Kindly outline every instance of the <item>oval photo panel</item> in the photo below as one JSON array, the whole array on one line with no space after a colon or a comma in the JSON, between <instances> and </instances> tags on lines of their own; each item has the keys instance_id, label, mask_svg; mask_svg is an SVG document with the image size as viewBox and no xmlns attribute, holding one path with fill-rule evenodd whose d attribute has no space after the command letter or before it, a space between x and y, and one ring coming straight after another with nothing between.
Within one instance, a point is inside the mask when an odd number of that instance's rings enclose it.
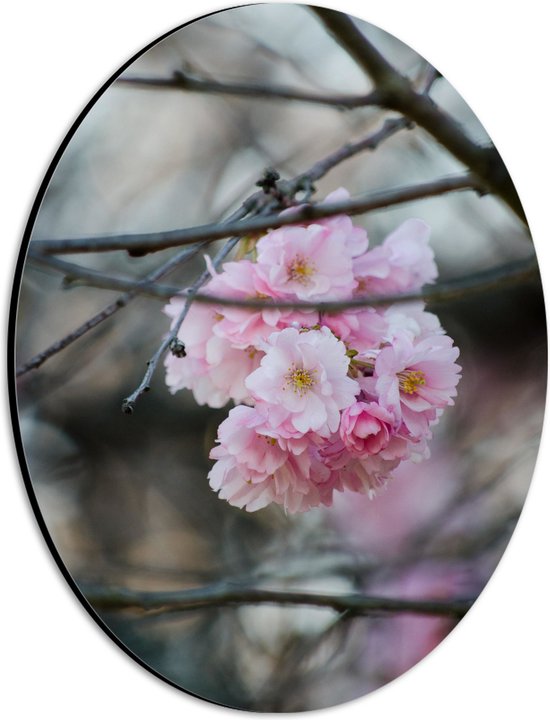
<instances>
[{"instance_id":1,"label":"oval photo panel","mask_svg":"<svg viewBox=\"0 0 550 720\"><path fill-rule=\"evenodd\" d=\"M68 582L102 628L135 659L169 683L209 702L256 712L294 712L330 707L367 694L400 676L434 649L466 615L499 563L522 508L538 451L546 386L546 337L543 299L536 258L520 200L499 154L475 115L439 72L413 50L377 27L332 10L296 5L259 5L224 10L176 29L124 65L72 128L45 181L26 231L12 302L12 335L16 356L12 388L12 408L23 473L40 525Z\"/></svg>"}]
</instances>

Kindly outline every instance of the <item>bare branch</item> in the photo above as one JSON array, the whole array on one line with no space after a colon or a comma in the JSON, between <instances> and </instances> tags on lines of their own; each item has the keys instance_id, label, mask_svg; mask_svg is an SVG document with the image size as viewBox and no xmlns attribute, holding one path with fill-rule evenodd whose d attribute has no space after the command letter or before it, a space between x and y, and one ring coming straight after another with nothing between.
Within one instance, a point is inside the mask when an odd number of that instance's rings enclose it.
<instances>
[{"instance_id":1,"label":"bare branch","mask_svg":"<svg viewBox=\"0 0 550 720\"><path fill-rule=\"evenodd\" d=\"M336 301L309 302L303 301L277 301L271 302L254 298L244 300L230 299L204 294L194 294L194 301L206 304L213 304L224 306L257 309L292 309L301 310L314 309L321 313L332 314L348 309L385 305L423 300L433 304L455 299L490 290L498 286L517 284L539 278L538 265L535 256L524 260L518 261L430 286L417 291L384 295L358 296L350 300Z\"/></svg>"},{"instance_id":2,"label":"bare branch","mask_svg":"<svg viewBox=\"0 0 550 720\"><path fill-rule=\"evenodd\" d=\"M431 64L427 63L422 74L421 78L416 83L419 90L425 94L429 94L436 81L443 77L441 74L436 68L434 68Z\"/></svg>"},{"instance_id":3,"label":"bare branch","mask_svg":"<svg viewBox=\"0 0 550 720\"><path fill-rule=\"evenodd\" d=\"M189 289L187 294L187 298L181 312L166 338L164 339L157 350L147 363L147 370L140 384L134 392L125 399L122 404L122 411L127 414L131 414L135 408L135 403L139 397L150 389L150 382L160 359L167 350L172 349L176 355L183 350L183 347L179 352L176 347L178 333L196 294L200 287L205 284L211 276L209 271L205 270L197 279ZM240 238L236 237L228 241L212 261L213 268L218 268L238 242Z\"/></svg>"},{"instance_id":4,"label":"bare branch","mask_svg":"<svg viewBox=\"0 0 550 720\"><path fill-rule=\"evenodd\" d=\"M100 289L122 291L143 296L159 297L159 289L168 286L160 286L152 280L146 279L139 279L117 276L111 276L103 272L65 261L57 257L30 251L27 256L27 261L30 265L45 269L50 269L59 273L63 274L62 285L63 289L72 289L73 287L84 286ZM161 289L162 297L167 297ZM120 305L119 299L115 302ZM172 294L178 293L177 289Z\"/></svg>"},{"instance_id":5,"label":"bare branch","mask_svg":"<svg viewBox=\"0 0 550 720\"><path fill-rule=\"evenodd\" d=\"M29 360L17 367L16 372L16 377L22 376L34 369L38 368L47 360L60 352L91 330L99 325L110 317L124 307L130 298L130 294L119 298L79 326L74 330L55 342L47 348L33 356Z\"/></svg>"},{"instance_id":6,"label":"bare branch","mask_svg":"<svg viewBox=\"0 0 550 720\"><path fill-rule=\"evenodd\" d=\"M136 285L134 280L129 282L130 290L73 331L33 357L17 369L17 377L33 369L40 367L45 361L59 352L125 306L138 294L149 292L152 283L170 271L173 261L175 266L185 261L187 251L194 255L204 245L200 244L194 249L190 248L181 255L177 255L160 268L149 275ZM401 129L411 127L410 122L403 118L387 119L379 130L354 143L348 143L315 164L308 170L289 182L290 191L296 194L301 188L311 192L314 182L322 177L337 164L365 150L374 150L385 140L389 138ZM260 202L261 193L256 193L247 199L233 219L241 216ZM119 290L128 290L128 284L109 287ZM66 271L69 276L75 273L76 265ZM57 270L63 261L58 260ZM44 264L45 258L41 256L40 261ZM48 266L53 267L51 261Z\"/></svg>"},{"instance_id":7,"label":"bare branch","mask_svg":"<svg viewBox=\"0 0 550 720\"><path fill-rule=\"evenodd\" d=\"M152 283L169 273L176 267L194 256L204 246L203 242L196 245L185 248L170 259L159 268L149 274L142 280L138 281L134 280L123 288L119 287L109 288L118 290L123 289L128 291L95 315L62 338L31 358L16 369L16 377L20 377L31 370L39 368L44 362L70 345L91 330L96 327L123 308ZM63 261L53 258L42 258L29 252L29 259L45 264L64 273L66 269L59 266ZM72 266L73 273L76 267L80 271L80 266Z\"/></svg>"},{"instance_id":8,"label":"bare branch","mask_svg":"<svg viewBox=\"0 0 550 720\"><path fill-rule=\"evenodd\" d=\"M286 606L306 606L326 608L351 615L365 615L385 613L404 613L461 618L468 612L474 602L474 598L462 598L450 600L415 600L368 596L354 593L345 595L319 594L296 591L279 591L245 587L230 583L222 583L209 586L178 591L152 592L142 592L121 588L82 588L85 597L94 608L105 611L136 609L148 612L184 612L229 606L268 604Z\"/></svg>"},{"instance_id":9,"label":"bare branch","mask_svg":"<svg viewBox=\"0 0 550 720\"><path fill-rule=\"evenodd\" d=\"M77 239L39 240L33 242L32 246L35 251L47 254L60 254L125 250L135 254L143 254L203 241L211 241L233 236L242 237L276 228L341 214L356 215L421 199L435 197L452 192L467 190L475 190L480 193L485 193L484 189L470 172L418 184L363 195L343 201L314 204L304 204L289 210L284 215L274 214L265 215L248 219L222 223L215 223L184 229L153 233L87 237Z\"/></svg>"},{"instance_id":10,"label":"bare branch","mask_svg":"<svg viewBox=\"0 0 550 720\"><path fill-rule=\"evenodd\" d=\"M372 79L375 85L375 93L382 107L400 112L426 130L473 173L486 188L500 197L522 221L526 222L525 215L515 188L498 152L493 145L480 146L469 138L460 124L433 102L427 94L416 92L410 80L393 67L359 30L350 18L342 13L324 8L313 7L312 11L320 18L326 28L355 61Z\"/></svg>"},{"instance_id":11,"label":"bare branch","mask_svg":"<svg viewBox=\"0 0 550 720\"><path fill-rule=\"evenodd\" d=\"M354 96L348 95L320 95L282 86L267 86L263 84L218 81L193 75L187 71L176 71L171 78L129 76L118 78L117 84L164 90L178 90L264 99L297 101L330 107L339 110L370 106L379 104L379 100L376 94L371 94Z\"/></svg>"},{"instance_id":12,"label":"bare branch","mask_svg":"<svg viewBox=\"0 0 550 720\"><path fill-rule=\"evenodd\" d=\"M110 286L114 289L124 289L129 291L66 336L62 338L18 368L16 375L20 376L33 369L40 367L45 361L59 352L122 308L138 294L145 293L157 295L157 287L151 284L170 271L172 260L149 275L137 284L133 281ZM402 129L411 127L410 122L404 118L393 118L385 121L379 130L354 143L348 143L324 158L286 184L286 192L293 195L301 189L310 194L314 182L322 177L339 163L365 150L373 150L379 146L381 142L389 138ZM228 221L233 221L239 219L262 202L266 203L266 197L261 193L255 193L246 200L241 207ZM173 260L176 265L184 261L185 255L177 255ZM79 265L67 268L67 275L74 275ZM163 297L172 296L177 288L168 288ZM32 248L40 247L39 241L34 241ZM203 245L199 245L193 253L210 241L205 240ZM58 260L58 269L63 261ZM44 264L44 257L40 260ZM199 294L198 299L202 299Z\"/></svg>"},{"instance_id":13,"label":"bare branch","mask_svg":"<svg viewBox=\"0 0 550 720\"><path fill-rule=\"evenodd\" d=\"M534 255L524 259L515 261L482 271L455 278L406 293L356 296L348 300L311 302L305 301L279 301L256 298L243 299L229 298L194 291L193 287L182 289L176 286L159 285L152 282L146 283L128 278L113 277L49 256L30 254L29 260L62 273L66 273L69 279L69 286L75 283L97 288L118 290L131 289L141 294L163 300L176 296L192 297L195 302L220 306L247 308L251 310L273 309L314 310L327 314L336 313L349 309L417 301L425 301L434 304L485 292L504 285L508 286L534 280L539 277L538 263Z\"/></svg>"},{"instance_id":14,"label":"bare branch","mask_svg":"<svg viewBox=\"0 0 550 720\"><path fill-rule=\"evenodd\" d=\"M284 193L292 198L301 190L311 193L313 183L326 175L329 171L340 163L364 151L372 151L378 148L381 143L395 134L402 129L409 129L413 126L410 121L404 118L390 118L385 121L380 129L368 135L355 143L347 143L316 163L307 170L291 180L284 183ZM260 205L265 198L262 193L254 193L242 205L250 211ZM139 236L142 240L153 239L159 235L143 234ZM124 236L110 236L115 237L122 241L126 238L135 236L122 235ZM45 241L34 241L33 247L40 249L40 243ZM231 217L227 221L237 218Z\"/></svg>"},{"instance_id":15,"label":"bare branch","mask_svg":"<svg viewBox=\"0 0 550 720\"><path fill-rule=\"evenodd\" d=\"M41 366L44 362L64 349L117 312L138 296L145 287L169 273L179 265L193 257L202 248L206 246L207 242L198 242L194 246L185 248L140 281L134 283L125 294L121 296L98 313L71 332L45 349L17 368L15 377L20 377L28 372ZM256 193L248 198L227 220L227 222L236 221L246 216L262 198L262 193ZM56 263L48 263L51 268L58 269L62 261L58 259L56 268ZM31 251L28 256L34 255L35 261L44 261ZM128 290L128 286L123 287L111 288Z\"/></svg>"},{"instance_id":16,"label":"bare branch","mask_svg":"<svg viewBox=\"0 0 550 720\"><path fill-rule=\"evenodd\" d=\"M374 151L384 141L388 139L401 130L406 129L411 129L415 126L409 119L402 117L387 119L379 130L354 143L347 143L337 150L317 162L307 171L297 176L291 183L297 190L301 187L306 188L308 183L312 183L322 178L333 168L342 162L364 151Z\"/></svg>"}]
</instances>

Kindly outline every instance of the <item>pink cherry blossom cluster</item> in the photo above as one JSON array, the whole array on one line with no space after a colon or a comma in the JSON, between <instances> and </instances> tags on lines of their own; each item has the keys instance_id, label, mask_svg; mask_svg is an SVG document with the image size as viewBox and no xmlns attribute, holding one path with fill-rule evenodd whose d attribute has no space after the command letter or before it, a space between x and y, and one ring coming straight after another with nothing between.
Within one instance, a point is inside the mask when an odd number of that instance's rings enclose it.
<instances>
[{"instance_id":1,"label":"pink cherry blossom cluster","mask_svg":"<svg viewBox=\"0 0 550 720\"><path fill-rule=\"evenodd\" d=\"M459 352L434 315L425 311L422 301L346 309L335 314L272 308L254 309L214 304L193 304L177 336L185 346L186 357L166 356L166 382L172 392L190 388L197 402L218 408L231 401L236 405L218 428L218 443L209 456L216 461L209 474L210 486L232 505L254 511L276 502L292 513L332 503L333 492L346 490L374 495L403 460L427 458L431 429L456 394L460 368L455 362ZM270 231L256 242L253 258L225 263L204 288L206 293L230 299L259 298L286 301L348 300L361 295L414 291L438 277L426 223L416 219L406 220L378 246L369 250L366 230L353 225L349 216L339 216L307 224L288 226ZM164 310L175 321L181 311L183 298L175 297ZM342 188L326 198L330 202L349 197Z\"/></svg>"}]
</instances>

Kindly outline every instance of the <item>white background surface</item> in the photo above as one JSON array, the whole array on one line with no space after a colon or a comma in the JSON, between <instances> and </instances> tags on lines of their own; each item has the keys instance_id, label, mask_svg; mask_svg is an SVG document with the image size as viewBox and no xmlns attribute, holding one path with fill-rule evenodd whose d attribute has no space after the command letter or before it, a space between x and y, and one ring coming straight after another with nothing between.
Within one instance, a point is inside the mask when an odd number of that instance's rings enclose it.
<instances>
[{"instance_id":1,"label":"white background surface","mask_svg":"<svg viewBox=\"0 0 550 720\"><path fill-rule=\"evenodd\" d=\"M133 662L104 635L76 601L51 557L35 522L18 469L11 434L6 392L0 427L0 455L3 470L0 526L3 573L1 650L3 687L0 709L9 720L36 716L85 720L121 716L138 720L160 717L224 718L243 714L223 709L193 699L159 681ZM224 7L209 0L198 2L96 0L92 3L50 0L43 3L12 3L4 10L2 51L2 95L7 101L1 116L0 195L8 206L2 208L2 287L4 329L6 325L13 272L24 225L43 174L70 125L96 90L124 61L162 33L206 11ZM369 717L382 720L403 717L412 720L528 717L533 720L549 717L548 668L550 625L548 558L550 493L548 486L549 451L545 442L542 449L530 494L511 545L488 587L458 630L421 664L394 683L360 701L308 715L317 718ZM473 108L499 148L524 202L548 290L550 263L547 212L550 161L546 72L549 66L545 4L531 1L498 4L469 0L451 4L430 0L394 0L380 3L334 2L331 6L355 14L393 33L437 66Z\"/></svg>"}]
</instances>

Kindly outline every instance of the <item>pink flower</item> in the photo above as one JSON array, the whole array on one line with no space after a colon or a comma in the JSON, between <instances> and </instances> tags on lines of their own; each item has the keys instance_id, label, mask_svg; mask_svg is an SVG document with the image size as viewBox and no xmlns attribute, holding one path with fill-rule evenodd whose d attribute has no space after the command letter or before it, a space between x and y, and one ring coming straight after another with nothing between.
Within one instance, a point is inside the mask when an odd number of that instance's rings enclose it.
<instances>
[{"instance_id":1,"label":"pink flower","mask_svg":"<svg viewBox=\"0 0 550 720\"><path fill-rule=\"evenodd\" d=\"M353 258L365 253L368 247L368 238L366 230L364 228L353 225L351 218L344 214L321 219L314 223L329 229L333 238L334 242L345 248L346 253ZM350 198L350 194L345 188L341 187L327 195L322 204L329 204L344 201ZM282 216L303 206L301 204L280 212ZM306 227L308 223L299 223L294 227Z\"/></svg>"},{"instance_id":2,"label":"pink flower","mask_svg":"<svg viewBox=\"0 0 550 720\"><path fill-rule=\"evenodd\" d=\"M425 303L421 301L417 302L400 303L392 305L384 312L384 319L387 325L385 340L391 343L396 335L406 331L414 341L432 335L443 334L445 332L441 326L439 319L435 314L425 311Z\"/></svg>"},{"instance_id":3,"label":"pink flower","mask_svg":"<svg viewBox=\"0 0 550 720\"><path fill-rule=\"evenodd\" d=\"M364 353L369 349L377 348L387 335L388 329L388 323L384 315L376 309L371 307L345 310L337 314L332 314L324 316L322 321L333 333L336 337L344 342L348 348Z\"/></svg>"},{"instance_id":4,"label":"pink flower","mask_svg":"<svg viewBox=\"0 0 550 720\"><path fill-rule=\"evenodd\" d=\"M354 272L358 281L357 294L387 294L418 289L425 284L434 282L437 277L437 268L434 261L434 256L429 244L430 228L420 219L410 219L403 223L385 239L382 245L374 248L354 260Z\"/></svg>"},{"instance_id":5,"label":"pink flower","mask_svg":"<svg viewBox=\"0 0 550 720\"><path fill-rule=\"evenodd\" d=\"M186 358L177 358L169 352L165 358L166 382L172 394L184 388L193 389L196 400L200 405L211 401L214 407L222 407L226 401L225 397L218 392L208 376L208 365L206 361L206 346L212 335L212 328L215 321L214 313L210 307L194 305L190 310L187 317L178 334L178 338L185 343ZM179 315L183 307L183 299L175 297L164 308L165 313L175 320Z\"/></svg>"},{"instance_id":6,"label":"pink flower","mask_svg":"<svg viewBox=\"0 0 550 720\"><path fill-rule=\"evenodd\" d=\"M325 444L318 449L323 462L331 471L331 482L335 490L342 492L346 490L359 493L366 494L372 498L384 487L391 476L391 471L395 469L402 460L398 457L392 457L392 452L386 459L381 452L371 456L357 457L350 453L341 437L336 434Z\"/></svg>"},{"instance_id":7,"label":"pink flower","mask_svg":"<svg viewBox=\"0 0 550 720\"><path fill-rule=\"evenodd\" d=\"M340 422L340 411L354 402L355 396L359 391L359 384L347 375L349 364L345 345L336 339L327 327L323 327L319 330L299 331L291 327L271 335L263 348L266 354L261 360L260 367L247 378L246 385L258 407L266 416L271 429L279 429L288 436L313 432L323 436L328 436L337 430Z\"/></svg>"},{"instance_id":8,"label":"pink flower","mask_svg":"<svg viewBox=\"0 0 550 720\"><path fill-rule=\"evenodd\" d=\"M428 434L428 426L438 419L440 413L446 406L453 405L461 367L454 362L459 354L458 348L454 347L452 339L445 335L438 335L426 337L415 343L405 332L394 337L394 343L382 348L376 358L373 377L364 379L361 383L365 390L373 392L379 399L379 403L401 420L413 438Z\"/></svg>"},{"instance_id":9,"label":"pink flower","mask_svg":"<svg viewBox=\"0 0 550 720\"><path fill-rule=\"evenodd\" d=\"M318 222L332 231L335 243L340 237L344 244L348 253L354 258L365 253L368 247L368 237L365 229L354 225L350 217L345 214L323 219ZM326 196L324 203L330 203L344 201L350 198L349 192L345 188L340 188Z\"/></svg>"},{"instance_id":10,"label":"pink flower","mask_svg":"<svg viewBox=\"0 0 550 720\"><path fill-rule=\"evenodd\" d=\"M322 224L318 223L305 226L290 226L277 229L262 237L257 244L257 260L259 268L272 292L278 296L296 297L302 300L318 300L330 298L334 299L349 297L357 284L353 275L351 249L347 247L344 233Z\"/></svg>"},{"instance_id":11,"label":"pink flower","mask_svg":"<svg viewBox=\"0 0 550 720\"><path fill-rule=\"evenodd\" d=\"M330 472L319 459L316 448L310 445L298 453L283 449L275 439L260 433L265 418L255 409L245 406L239 406L230 411L228 418L220 426L218 432L218 446L211 450L210 457L216 461L209 474L210 486L232 505L252 511L262 508L273 502L281 505L290 513L303 512L321 504L330 505L332 501L332 487L330 483Z\"/></svg>"},{"instance_id":12,"label":"pink flower","mask_svg":"<svg viewBox=\"0 0 550 720\"><path fill-rule=\"evenodd\" d=\"M212 306L193 305L177 335L185 347L185 357L166 356L166 381L172 392L188 387L199 403L219 408L230 400L247 404L234 408L219 429L218 445L210 454L215 463L209 475L211 487L231 504L252 511L276 502L290 512L300 512L320 504L331 505L334 492L347 490L374 495L385 485L394 469L405 459L419 460L427 457L431 428L456 393L460 367L454 363L459 353L441 327L437 317L425 311L423 302L399 304L384 308L362 307L324 316L313 310L299 312L268 307L256 310L213 302ZM428 243L429 230L421 220L408 220L387 237L382 246L368 252L368 234L344 215L286 227L269 232L256 243L257 261L227 262L219 273L206 258L212 277L203 292L229 299L304 300L346 299L352 297L354 290L384 294L412 290L435 279L437 272ZM175 322L183 308L183 298L173 298L164 310ZM342 201L350 195L342 188L325 198L327 203Z\"/></svg>"},{"instance_id":13,"label":"pink flower","mask_svg":"<svg viewBox=\"0 0 550 720\"><path fill-rule=\"evenodd\" d=\"M374 402L357 402L343 410L339 430L340 436L347 450L352 456L359 457L370 455L375 455L388 446L391 438L394 424L394 417L390 412Z\"/></svg>"},{"instance_id":14,"label":"pink flower","mask_svg":"<svg viewBox=\"0 0 550 720\"><path fill-rule=\"evenodd\" d=\"M304 311L269 309L254 310L228 306L217 306L216 311L218 320L212 329L215 334L230 341L233 346L238 348L257 347L275 330L291 326L314 326L318 321L318 313L312 310ZM248 260L242 260L237 262L229 262L224 264L222 273L216 274L207 287L207 292L223 297L242 299L278 299L258 270L258 265Z\"/></svg>"},{"instance_id":15,"label":"pink flower","mask_svg":"<svg viewBox=\"0 0 550 720\"><path fill-rule=\"evenodd\" d=\"M215 336L215 326L219 319L217 311L209 306L196 304L191 306L188 314L178 333L178 338L184 343L186 356L180 358L168 353L165 359L166 382L172 394L182 389L190 389L198 404L207 404L211 407L223 407L230 399L239 402L249 399L249 393L244 384L245 379L259 364L262 353L251 347L244 348L234 347L228 340ZM173 298L165 308L165 312L175 320L180 314L184 301L180 298Z\"/></svg>"},{"instance_id":16,"label":"pink flower","mask_svg":"<svg viewBox=\"0 0 550 720\"><path fill-rule=\"evenodd\" d=\"M380 491L384 489L392 477L391 473L401 462L400 458L389 459L385 459L380 456L368 456L364 458L350 458L346 464L339 472L340 480L342 484L342 489L357 493L366 494L371 498L375 497Z\"/></svg>"}]
</instances>

